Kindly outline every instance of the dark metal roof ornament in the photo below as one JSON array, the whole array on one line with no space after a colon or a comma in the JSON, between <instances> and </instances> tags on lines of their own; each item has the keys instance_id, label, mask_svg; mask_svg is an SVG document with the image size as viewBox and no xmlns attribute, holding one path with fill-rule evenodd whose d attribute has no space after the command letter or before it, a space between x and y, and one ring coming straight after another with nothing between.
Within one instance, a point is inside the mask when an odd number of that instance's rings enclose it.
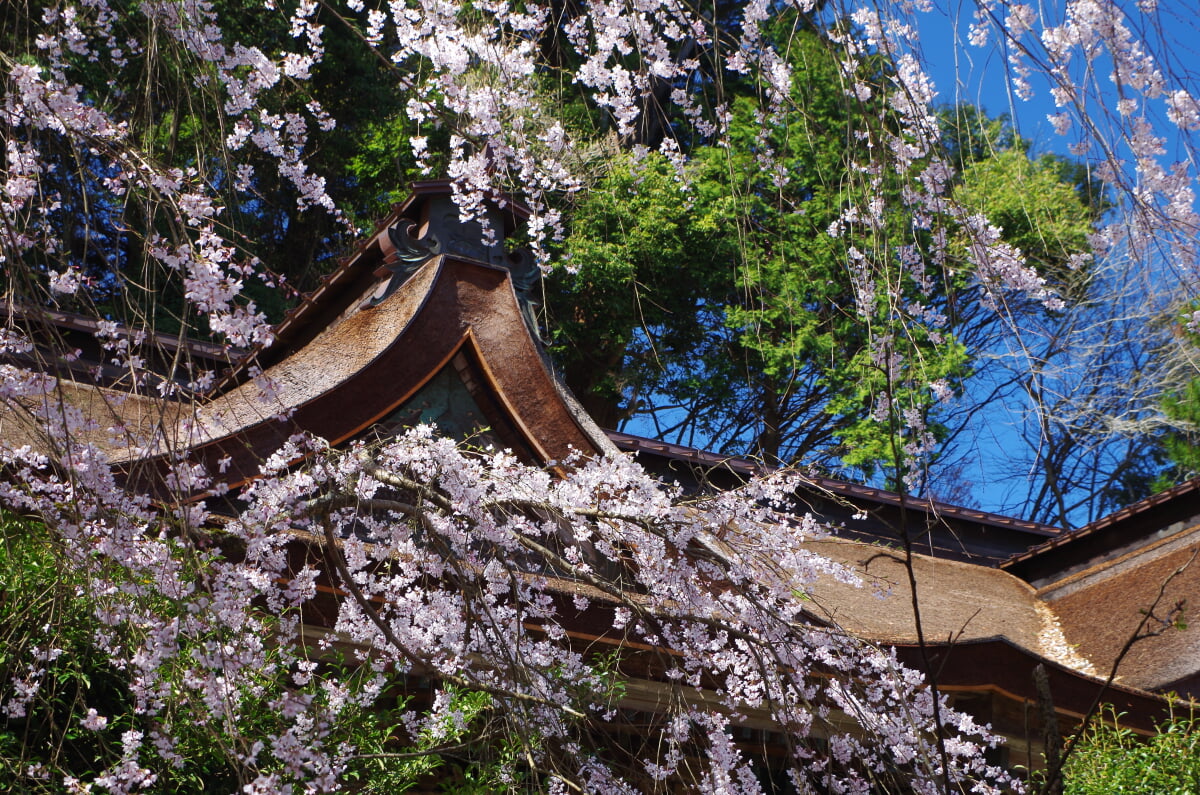
<instances>
[{"instance_id":1,"label":"dark metal roof ornament","mask_svg":"<svg viewBox=\"0 0 1200 795\"><path fill-rule=\"evenodd\" d=\"M405 269L411 274L416 268L441 252L441 242L431 234L419 239L414 235L419 225L406 219L402 220L388 229L388 238L396 248L396 257L399 261L397 270Z\"/></svg>"},{"instance_id":2,"label":"dark metal roof ornament","mask_svg":"<svg viewBox=\"0 0 1200 795\"><path fill-rule=\"evenodd\" d=\"M368 306L376 306L389 297L426 262L441 253L441 243L437 238L427 235L418 239L414 234L419 225L407 218L402 218L387 230L388 238L396 250L386 259L378 275L385 276L389 271L392 275L384 291L371 299Z\"/></svg>"}]
</instances>

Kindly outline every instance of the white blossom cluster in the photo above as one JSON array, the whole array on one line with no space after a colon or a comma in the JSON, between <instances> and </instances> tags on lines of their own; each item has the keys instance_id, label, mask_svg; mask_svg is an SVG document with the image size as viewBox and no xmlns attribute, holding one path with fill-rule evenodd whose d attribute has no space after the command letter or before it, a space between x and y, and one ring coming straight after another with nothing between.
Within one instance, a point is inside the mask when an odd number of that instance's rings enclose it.
<instances>
[{"instance_id":1,"label":"white blossom cluster","mask_svg":"<svg viewBox=\"0 0 1200 795\"><path fill-rule=\"evenodd\" d=\"M784 475L692 503L650 478L627 458L563 461L557 476L496 451L469 453L423 426L376 447L358 445L338 454L316 439L296 435L240 494L244 509L216 534L234 557L180 546L214 519L200 502L164 514L114 480L94 448L72 444L73 478L61 480L45 459L21 449L6 454L8 469L21 472L0 493L12 507L35 508L61 533L69 561L92 576L98 625L94 638L128 676L137 711L156 728L151 732L125 731L121 761L86 784L107 792L134 792L153 784L158 771L186 763L173 739L198 723L233 737L252 792L298 786L313 792L338 791L356 749L333 740L339 722L373 704L388 683L424 675L490 695L510 731L540 739L525 750L534 769L592 791L630 792L641 777L723 791L759 791L751 760L733 739L741 720L769 718L784 733L790 773L800 786L859 793L898 775L921 792L940 792L945 779L997 792L1008 780L981 760L996 738L934 697L922 677L899 664L892 653L856 639L808 614L807 588L823 575L857 583L853 573L805 549L803 541L821 530L816 521L783 522L778 511L796 486ZM662 733L653 735L635 765L596 753L586 739L621 723L617 684L573 638L594 616L608 617L607 636L630 649L657 649L652 678L663 690ZM434 737L464 720L454 699L442 696L404 718L410 737ZM181 459L164 476L178 496L223 493L218 476ZM6 686L2 708L18 716L38 687L47 654ZM336 637L362 666L350 675L318 664ZM329 632L313 648L279 642L303 634L308 614L325 614ZM246 727L235 705L265 697L274 728ZM80 727L102 733L112 718L90 709ZM297 565L297 550L322 550Z\"/></svg>"}]
</instances>

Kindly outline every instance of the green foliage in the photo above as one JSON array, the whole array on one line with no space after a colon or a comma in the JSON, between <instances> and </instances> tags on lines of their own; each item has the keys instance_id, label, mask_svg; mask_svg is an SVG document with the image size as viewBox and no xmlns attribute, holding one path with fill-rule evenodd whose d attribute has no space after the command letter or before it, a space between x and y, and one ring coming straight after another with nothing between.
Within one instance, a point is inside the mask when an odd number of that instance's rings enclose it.
<instances>
[{"instance_id":1,"label":"green foliage","mask_svg":"<svg viewBox=\"0 0 1200 795\"><path fill-rule=\"evenodd\" d=\"M346 761L346 776L366 792L389 793L407 790L446 763L439 749L477 738L484 717L493 709L491 696L482 693L450 690L452 714L458 716L411 739L401 719L411 699L393 686L377 697L360 698L355 694L375 692L373 668L344 660L331 651L324 652L305 686L297 686L283 666L268 666L255 681L247 681L229 696L228 718L221 725L197 723L187 701L188 647L177 660L164 662L164 697L153 717L139 711L130 686L130 672L114 665L98 641L99 632L118 642L114 627L105 627L95 616L104 599L91 592L86 574L71 562L54 536L39 522L6 517L0 523L0 690L9 700L0 705L0 779L15 793L60 793L69 779L87 782L122 761L122 735L128 731L148 733L163 729L174 738L174 758L138 760L157 775L156 791L176 793L235 792L256 774L284 768L270 750L271 739L288 727L279 705L289 694L312 700L318 711L328 699L349 697L351 703L323 733L322 743L357 749ZM468 775L495 786L500 765L467 765ZM19 682L37 685L29 701L17 709L12 697ZM159 598L143 605L168 616L175 606ZM105 720L101 728L84 726L91 711ZM112 569L108 585L121 591L120 570ZM344 687L328 689L321 685L334 673Z\"/></svg>"},{"instance_id":2,"label":"green foliage","mask_svg":"<svg viewBox=\"0 0 1200 795\"><path fill-rule=\"evenodd\" d=\"M836 45L819 31L784 13L772 25L794 71L793 97L781 122L764 125L751 85L725 84L731 108L727 146L693 148L684 188L675 183L674 167L661 157L616 160L566 215L574 220L566 249L582 274L552 281L547 298L555 350L568 384L603 425L615 426L632 418L652 424L656 435L781 462L816 464L844 475L898 485L914 466L927 465L956 430L939 398L960 390L994 332L995 316L975 309L975 284L962 242L950 241L949 259L938 264L932 240L913 216L893 208L876 221L862 216L878 197L896 209L906 186L900 177L874 178L866 168L895 130L882 90L865 102L847 95ZM943 154L960 172L952 187L955 200L989 217L1049 283L1068 299L1087 290L1089 270L1079 256L1103 208L1099 188L1058 158L1033 159L1006 119L963 105L943 112ZM890 80L881 67L868 64L863 79L881 87Z\"/></svg>"},{"instance_id":3,"label":"green foliage","mask_svg":"<svg viewBox=\"0 0 1200 795\"><path fill-rule=\"evenodd\" d=\"M968 210L985 214L991 223L1003 230L1005 241L1015 246L1024 254L1029 265L1035 268L1064 299L1082 297L1087 287L1087 269L1072 265L1072 256L1085 251L1095 218L1092 208L1085 204L1075 186L1063 178L1060 161L1053 158L1031 160L1022 148L1011 148L969 164L962 173L961 182L955 192L955 199Z\"/></svg>"},{"instance_id":4,"label":"green foliage","mask_svg":"<svg viewBox=\"0 0 1200 795\"><path fill-rule=\"evenodd\" d=\"M352 733L356 752L345 775L346 780L361 785L361 792L385 794L405 792L421 781L429 782L430 776L448 763L439 750L448 747L455 748L477 738L481 724L494 706L492 697L485 693L464 690L449 686L444 689L450 698L449 714L434 725L426 725L412 744L406 747L398 740L407 734L401 719L409 699L402 696L391 708L378 705L372 710L355 718ZM471 768L473 774L483 776L477 769Z\"/></svg>"},{"instance_id":5,"label":"green foliage","mask_svg":"<svg viewBox=\"0 0 1200 795\"><path fill-rule=\"evenodd\" d=\"M37 686L33 696L21 709L0 711L0 780L10 782L14 792L62 792L65 779L89 780L122 759L122 734L127 731L151 732L162 724L137 713L127 672L115 666L96 640L100 630L115 640L115 629L104 627L95 617L101 601L89 595L88 576L65 555L60 542L39 522L6 516L0 523L0 690L11 698L17 681ZM238 790L237 769L226 758L223 747L227 739L180 719L177 752L187 761L185 766L162 765L158 786L177 793ZM92 729L83 725L91 710L106 721L102 728ZM159 718L174 717L170 705ZM109 585L118 590L122 581L114 578ZM262 712L246 716L248 721L260 719Z\"/></svg>"},{"instance_id":6,"label":"green foliage","mask_svg":"<svg viewBox=\"0 0 1200 795\"><path fill-rule=\"evenodd\" d=\"M11 700L0 715L0 780L17 783L18 791L38 791L42 787L26 772L45 770L61 782L60 770L100 768L113 758L107 733L85 732L77 724L84 702L124 707L126 701L115 672L108 669L102 656L91 646L86 630L86 614L71 596L77 581L70 570L59 571L47 547L47 534L39 524L6 518L0 526L0 678L5 693L12 693L12 683L21 679L39 688L24 710L13 710ZM43 677L27 677L28 663L47 655L55 658Z\"/></svg>"},{"instance_id":7,"label":"green foliage","mask_svg":"<svg viewBox=\"0 0 1200 795\"><path fill-rule=\"evenodd\" d=\"M611 163L605 176L585 195L572 214L572 230L565 252L573 272L559 275L547 284L547 300L553 318L551 347L569 383L601 424L613 425L634 408L630 404L665 387L659 374L677 364L693 359L711 331L697 316L714 311L711 305L732 290L732 276L726 264L733 252L727 239L719 234L701 198L680 185L673 165L660 155L650 155L638 161L626 156Z\"/></svg>"},{"instance_id":8,"label":"green foliage","mask_svg":"<svg viewBox=\"0 0 1200 795\"><path fill-rule=\"evenodd\" d=\"M763 129L747 102L735 107L730 150L712 150L699 156L709 166L706 175L717 186L730 173L725 196L712 211L739 242L738 275L741 299L727 309L727 323L737 331L751 372L762 373L755 384L755 401L765 420L753 441L754 452L770 460L820 462L870 479L882 470L893 483L903 469L904 447L911 439L896 414L903 411L936 434L934 382L956 383L969 371L965 351L950 333L934 332L922 314L940 277L920 266L922 239L913 233L912 219L895 212L880 222L844 223L847 210L865 210L880 193L898 195L898 184L873 180L854 168L885 135L887 107L848 100L833 47L816 32L800 31L790 37L788 53L797 71L791 116L779 128ZM758 152L768 145L775 161L764 163ZM784 184L776 179L780 171L791 176ZM878 83L885 75L865 75Z\"/></svg>"},{"instance_id":9,"label":"green foliage","mask_svg":"<svg viewBox=\"0 0 1200 795\"><path fill-rule=\"evenodd\" d=\"M968 103L942 108L939 113L943 152L949 163L960 173L970 165L987 159L996 154L1014 149L1027 150L1030 143L1016 135L1008 113L991 117L980 107Z\"/></svg>"},{"instance_id":10,"label":"green foliage","mask_svg":"<svg viewBox=\"0 0 1200 795\"><path fill-rule=\"evenodd\" d=\"M1163 410L1171 419L1189 424L1192 428L1200 428L1200 380L1193 380L1186 385L1182 392L1167 396L1163 401ZM1165 441L1165 447L1170 458L1178 467L1183 480L1200 473L1200 447L1196 443L1196 433L1192 433L1175 433L1168 436Z\"/></svg>"},{"instance_id":11,"label":"green foliage","mask_svg":"<svg viewBox=\"0 0 1200 795\"><path fill-rule=\"evenodd\" d=\"M1083 735L1064 768L1064 795L1196 795L1200 790L1200 719L1192 708L1186 715L1175 715L1159 727L1156 734L1146 739L1119 725L1119 716L1111 711L1106 715L1106 722L1094 726Z\"/></svg>"},{"instance_id":12,"label":"green foliage","mask_svg":"<svg viewBox=\"0 0 1200 795\"><path fill-rule=\"evenodd\" d=\"M1164 435L1162 441L1163 451L1172 466L1161 475L1155 485L1157 491L1166 489L1200 474L1200 379L1193 379L1179 391L1163 397L1161 406L1164 413L1175 424L1176 429Z\"/></svg>"},{"instance_id":13,"label":"green foliage","mask_svg":"<svg viewBox=\"0 0 1200 795\"><path fill-rule=\"evenodd\" d=\"M815 30L779 20L796 77L791 110L779 126L764 126L748 86L733 86L728 147L701 147L693 152L685 188L676 184L675 168L662 157L617 161L574 210L568 252L582 273L551 286L549 300L557 354L569 384L604 425L638 414L655 422L659 434L777 461L821 461L872 475L904 445L891 418L874 416L881 394L931 420L936 401L928 384L961 380L969 370L969 357L951 333L935 333L925 322L924 276L898 257L898 249L924 244L910 232L911 220L893 216L884 228L853 230L839 237L827 233L849 206L865 206L877 190L897 191L899 186L874 184L853 167L856 147L865 159L867 140L878 139L887 111L880 101L875 117L843 91L837 48ZM885 358L906 363L902 379L880 364L880 350Z\"/></svg>"},{"instance_id":14,"label":"green foliage","mask_svg":"<svg viewBox=\"0 0 1200 795\"><path fill-rule=\"evenodd\" d=\"M1171 430L1160 435L1158 451L1168 465L1158 476L1153 485L1153 491L1161 491L1200 475L1200 378L1191 378L1181 387L1162 396L1160 403L1161 410L1170 423ZM1196 304L1188 305L1174 320L1187 350L1194 351L1200 336L1188 329Z\"/></svg>"}]
</instances>

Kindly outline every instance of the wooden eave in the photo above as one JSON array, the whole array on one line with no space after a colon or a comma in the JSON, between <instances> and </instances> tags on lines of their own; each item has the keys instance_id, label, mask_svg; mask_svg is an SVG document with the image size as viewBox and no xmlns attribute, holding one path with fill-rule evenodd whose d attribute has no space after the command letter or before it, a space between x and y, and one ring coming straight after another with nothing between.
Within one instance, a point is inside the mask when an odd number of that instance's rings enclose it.
<instances>
[{"instance_id":1,"label":"wooden eave","mask_svg":"<svg viewBox=\"0 0 1200 795\"><path fill-rule=\"evenodd\" d=\"M1023 649L1004 637L954 643L942 642L928 644L923 651L917 644L899 644L895 646L898 659L906 665L921 671L938 682L939 689L947 693L992 693L1010 701L1029 706L1033 721L1039 699L1033 677L1033 669L1040 664L1047 672L1053 704L1057 713L1076 724L1098 703L1111 704L1122 716L1122 725L1144 735L1153 734L1157 724L1170 715L1171 702L1167 698L1138 688L1116 683L1105 686L1103 681L1080 673Z\"/></svg>"},{"instance_id":2,"label":"wooden eave","mask_svg":"<svg viewBox=\"0 0 1200 795\"><path fill-rule=\"evenodd\" d=\"M527 327L507 271L472 260L440 255L421 267L400 290L379 305L351 312L266 372L268 376L296 383L297 397L281 393L274 415L288 414L287 420L264 416L189 447L189 458L217 473L223 459L226 482L233 488L257 476L261 462L301 429L337 445L349 441L398 409L461 351L474 363L476 380L503 411L511 428L519 434L539 465L564 460L575 450L586 456L603 453L606 441L568 406ZM388 333L390 315L395 315L396 333L366 364L344 365L360 338ZM132 480L162 480L163 460L132 462L126 467ZM223 400L248 414L256 411L242 392L253 392L249 383L228 391L206 407L220 407ZM310 383L317 374L327 385Z\"/></svg>"},{"instance_id":3,"label":"wooden eave","mask_svg":"<svg viewBox=\"0 0 1200 795\"><path fill-rule=\"evenodd\" d=\"M112 353L104 350L96 336L101 327L101 320L73 312L10 301L0 301L0 313L4 314L7 324L21 331L34 343L34 349L26 353L10 353L0 356L0 361L9 362L63 379L109 387L122 392L160 395L157 386L174 373L174 389L168 392L168 398L177 400L195 397L186 387L180 363L186 362L201 370L217 371L241 360L246 352L239 348L191 339L179 334L135 331L118 324L114 332L117 340L145 339L137 347L137 352L150 361L138 369L114 364Z\"/></svg>"}]
</instances>

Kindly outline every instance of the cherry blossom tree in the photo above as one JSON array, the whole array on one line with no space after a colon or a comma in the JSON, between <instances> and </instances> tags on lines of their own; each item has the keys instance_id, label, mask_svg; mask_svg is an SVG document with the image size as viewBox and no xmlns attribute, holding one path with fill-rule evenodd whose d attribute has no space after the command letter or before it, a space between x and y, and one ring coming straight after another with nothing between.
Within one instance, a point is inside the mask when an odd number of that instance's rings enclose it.
<instances>
[{"instance_id":1,"label":"cherry blossom tree","mask_svg":"<svg viewBox=\"0 0 1200 795\"><path fill-rule=\"evenodd\" d=\"M131 792L184 775L200 742L245 792L334 791L360 780L412 782L439 759L466 758L490 785L565 791L634 791L683 785L711 791L758 791L761 771L732 738L735 725L765 719L781 736L782 771L799 789L862 792L899 783L923 792L996 791L1010 784L981 754L994 739L891 656L806 613L806 591L819 575L851 576L802 546L819 528L813 520L781 520L790 489L785 476L691 503L622 460L572 461L558 477L495 451L466 451L419 428L379 445L337 449L303 434L262 462L260 476L238 492L235 516L218 513L230 495L220 472L204 471L164 438L164 427L185 427L215 375L176 357L175 381L144 377L162 332L202 332L231 347L269 344L272 332L253 293L279 284L229 218L264 203L263 179L288 184L298 209L321 211L350 234L354 223L310 163L339 123L308 87L331 64L327 46L335 27L390 73L413 133L406 144L419 167L445 166L467 218L498 190L518 190L534 209L528 234L546 269L553 269L559 197L582 190L606 150L657 148L687 181L686 137L728 146L723 82L732 75L758 83L762 129L774 131L792 97L790 66L763 27L779 8L762 0L708 7L659 2L565 4L329 1L91 0L15 3L4 7L0 251L9 306L69 306L95 315L96 342L133 383L171 399L143 428L108 426L61 396L69 384L51 375L77 355L10 321L1 340L4 405L32 434L4 438L1 497L9 514L34 518L94 619L88 639L126 683L127 717L84 704L72 728L102 738L104 765L83 779L49 759L30 759L15 772L30 789ZM1052 122L1116 193L1090 254L1167 267L1190 290L1197 258L1191 167L1200 105L1170 71L1168 9L1098 0L1057 4L979 3L970 45L1003 47L1014 93L1048 91L1056 106ZM889 201L913 221L878 250L920 245L931 268L965 267L982 307L1014 321L1025 301L1061 309L1064 299L986 217L949 199L953 168L938 155L935 87L921 65L920 15L938 12L923 2L884 7L795 2L798 13L825 17L848 101L884 100L893 117L853 151L854 189L832 234L889 229ZM52 623L33 623L16 662L4 661L0 709L11 722L38 708L64 652ZM880 416L904 429L894 465L916 484L930 448L918 413L890 397L929 388L879 334ZM620 699L630 664L668 693L652 726L630 727ZM166 455L173 500L129 489L113 458ZM600 615L624 643L625 655L609 659L572 641L572 619ZM433 681L428 699L395 708L393 725L372 723L400 681ZM925 313L896 299L891 307L900 327ZM882 259L847 261L865 286ZM567 122L558 105L575 101L592 126ZM328 634L308 635L314 613L330 615ZM188 126L203 132L194 151L177 147ZM767 134L756 152L766 170L776 163ZM961 241L968 265L951 265L950 241ZM172 290L181 300L169 309L154 301Z\"/></svg>"}]
</instances>

